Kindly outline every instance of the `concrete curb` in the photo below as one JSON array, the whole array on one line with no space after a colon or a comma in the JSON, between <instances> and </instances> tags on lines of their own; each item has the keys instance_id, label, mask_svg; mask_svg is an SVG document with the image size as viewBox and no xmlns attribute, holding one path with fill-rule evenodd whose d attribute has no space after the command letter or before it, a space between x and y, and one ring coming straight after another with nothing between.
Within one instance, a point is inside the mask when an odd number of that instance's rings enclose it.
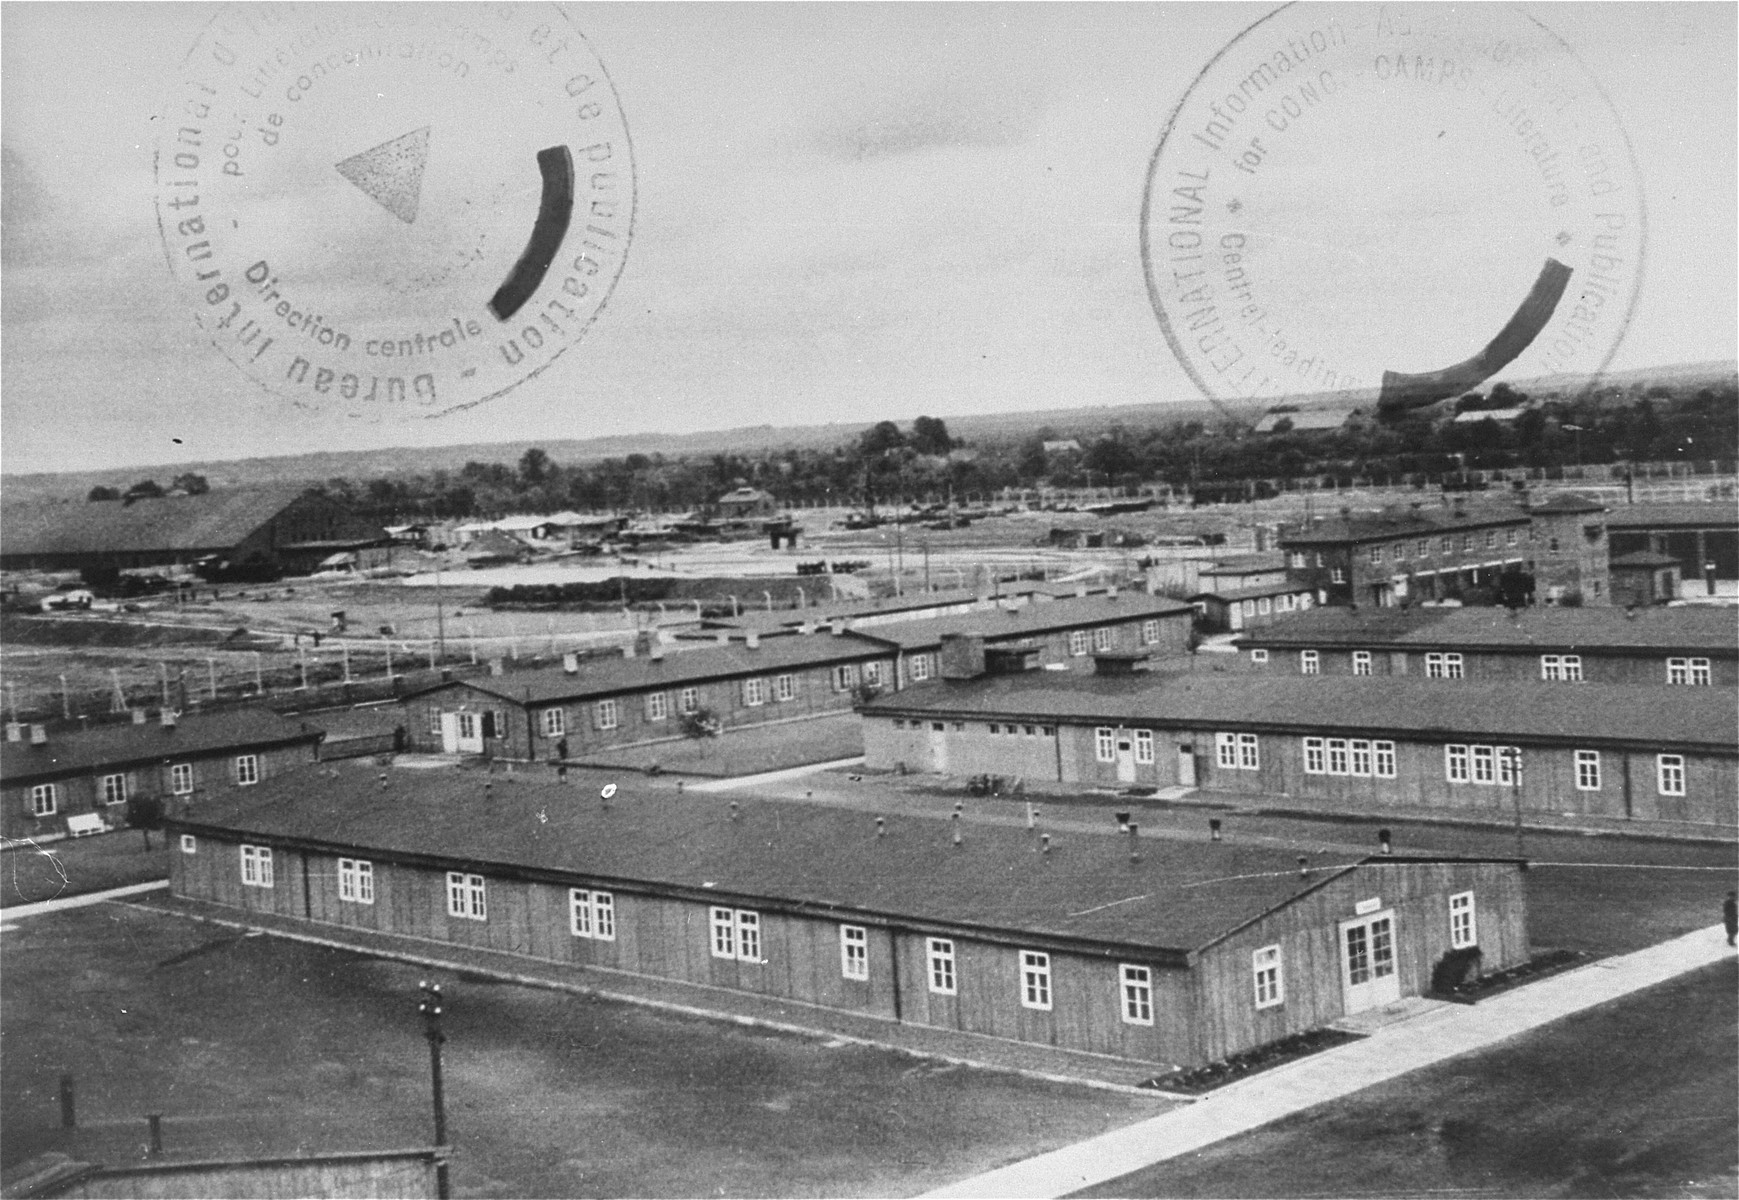
<instances>
[{"instance_id":1,"label":"concrete curb","mask_svg":"<svg viewBox=\"0 0 1739 1200\"><path fill-rule=\"evenodd\" d=\"M65 898L9 907L0 910L0 922L6 922L7 926L0 926L1 933L14 920L78 908L166 889L170 881L163 879Z\"/></svg>"}]
</instances>

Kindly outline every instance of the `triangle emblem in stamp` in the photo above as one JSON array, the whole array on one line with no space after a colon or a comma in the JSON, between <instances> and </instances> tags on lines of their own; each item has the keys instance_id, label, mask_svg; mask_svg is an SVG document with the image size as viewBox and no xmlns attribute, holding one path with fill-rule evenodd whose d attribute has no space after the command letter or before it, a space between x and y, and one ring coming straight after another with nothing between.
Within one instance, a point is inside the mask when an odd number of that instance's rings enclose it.
<instances>
[{"instance_id":1,"label":"triangle emblem in stamp","mask_svg":"<svg viewBox=\"0 0 1739 1200\"><path fill-rule=\"evenodd\" d=\"M360 190L406 224L415 223L431 127L425 126L335 163L337 171Z\"/></svg>"}]
</instances>

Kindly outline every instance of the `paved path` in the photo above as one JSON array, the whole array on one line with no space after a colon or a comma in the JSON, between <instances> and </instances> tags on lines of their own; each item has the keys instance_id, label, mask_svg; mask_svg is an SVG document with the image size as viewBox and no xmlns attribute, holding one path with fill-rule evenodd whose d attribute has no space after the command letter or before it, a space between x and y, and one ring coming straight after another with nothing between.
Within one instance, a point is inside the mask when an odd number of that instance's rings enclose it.
<instances>
[{"instance_id":1,"label":"paved path","mask_svg":"<svg viewBox=\"0 0 1739 1200\"><path fill-rule=\"evenodd\" d=\"M92 905L111 900L167 889L169 885L168 879L163 879L64 898L7 907L0 910L1 933L15 920Z\"/></svg>"},{"instance_id":2,"label":"paved path","mask_svg":"<svg viewBox=\"0 0 1739 1200\"><path fill-rule=\"evenodd\" d=\"M753 788L798 778L836 768L863 763L863 755L853 757L811 764L752 775L740 776L687 786L686 790L700 792L728 791Z\"/></svg>"},{"instance_id":3,"label":"paved path","mask_svg":"<svg viewBox=\"0 0 1739 1200\"><path fill-rule=\"evenodd\" d=\"M1056 1197L1109 1181L1429 1065L1487 1047L1547 1023L1662 982L1733 954L1720 927L1712 927L1627 955L1605 960L1498 995L1475 1006L1450 1005L1425 1011L1414 1019L1382 1028L1368 1038L1294 1062L1225 1087L1193 1105L939 1189L932 1196L1011 1197Z\"/></svg>"}]
</instances>

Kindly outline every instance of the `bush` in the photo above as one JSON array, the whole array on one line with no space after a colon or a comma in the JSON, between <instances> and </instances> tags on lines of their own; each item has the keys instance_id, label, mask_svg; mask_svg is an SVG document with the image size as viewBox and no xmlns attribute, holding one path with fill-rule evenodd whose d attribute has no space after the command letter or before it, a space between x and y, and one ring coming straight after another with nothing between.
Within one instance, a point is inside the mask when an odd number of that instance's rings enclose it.
<instances>
[{"instance_id":1,"label":"bush","mask_svg":"<svg viewBox=\"0 0 1739 1200\"><path fill-rule=\"evenodd\" d=\"M592 583L576 582L491 588L485 595L485 604L491 607L551 607L586 604L618 606L624 603L651 603L668 599L675 586L676 580L659 578L617 578Z\"/></svg>"},{"instance_id":2,"label":"bush","mask_svg":"<svg viewBox=\"0 0 1739 1200\"><path fill-rule=\"evenodd\" d=\"M703 706L681 717L681 727L685 736L695 738L718 737L722 729L722 723L714 711Z\"/></svg>"}]
</instances>

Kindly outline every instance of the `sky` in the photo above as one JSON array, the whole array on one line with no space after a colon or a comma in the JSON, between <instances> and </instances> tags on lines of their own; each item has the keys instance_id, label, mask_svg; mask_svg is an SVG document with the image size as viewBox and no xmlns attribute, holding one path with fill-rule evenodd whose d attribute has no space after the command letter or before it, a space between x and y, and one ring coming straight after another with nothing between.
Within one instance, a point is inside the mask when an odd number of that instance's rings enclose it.
<instances>
[{"instance_id":1,"label":"sky","mask_svg":"<svg viewBox=\"0 0 1739 1200\"><path fill-rule=\"evenodd\" d=\"M219 10L209 4L10 4L0 5L0 467L7 473L87 469L331 450L839 422L1200 399L1156 321L1140 256L1141 207L1153 152L1169 116L1208 61L1273 6L1241 4L603 4L566 7L610 73L633 144L637 197L632 248L607 304L583 339L542 373L495 400L434 420L374 422L298 407L266 392L208 345L170 271L158 230L153 165L159 121L185 55ZM1647 263L1634 316L1610 363L1613 370L1739 357L1735 5L1555 3L1521 7L1570 45L1628 131L1647 203ZM1442 270L1407 287L1421 307L1456 283ZM1323 177L1310 170L1292 177L1300 206L1320 205ZM1452 336L1403 358L1442 367ZM1427 218L1411 225L1411 242L1444 241ZM1521 297L1506 276L1499 322ZM1444 185L1479 191L1477 171Z\"/></svg>"}]
</instances>

